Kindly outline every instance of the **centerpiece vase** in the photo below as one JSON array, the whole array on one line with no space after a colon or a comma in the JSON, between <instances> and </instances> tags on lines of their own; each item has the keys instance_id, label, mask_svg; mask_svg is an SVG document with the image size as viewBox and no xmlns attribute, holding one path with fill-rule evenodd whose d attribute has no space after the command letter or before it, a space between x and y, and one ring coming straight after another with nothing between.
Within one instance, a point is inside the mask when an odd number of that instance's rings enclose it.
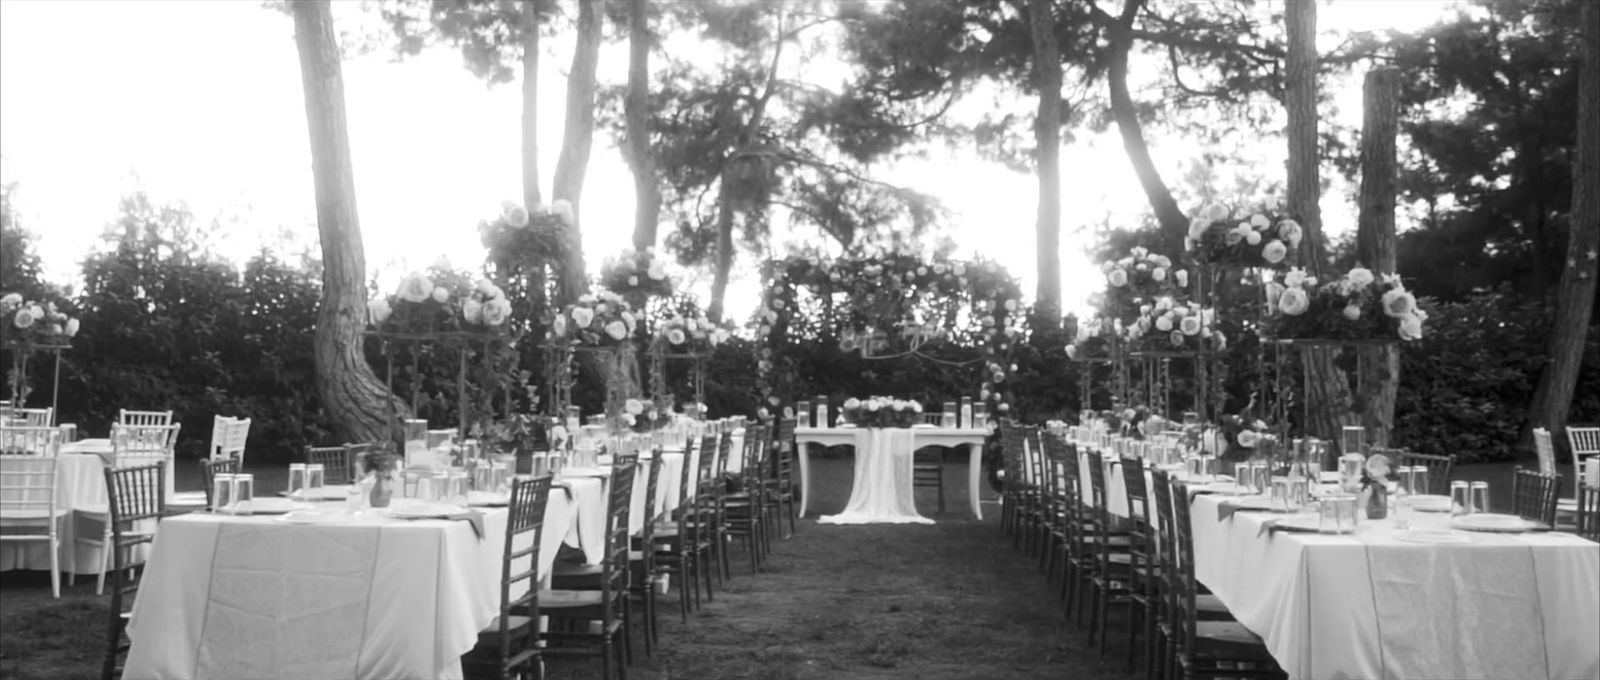
<instances>
[{"instance_id":1,"label":"centerpiece vase","mask_svg":"<svg viewBox=\"0 0 1600 680\"><path fill-rule=\"evenodd\" d=\"M393 496L392 479L390 475L383 473L374 475L374 481L369 498L371 507L378 508L384 508L389 506Z\"/></svg>"}]
</instances>

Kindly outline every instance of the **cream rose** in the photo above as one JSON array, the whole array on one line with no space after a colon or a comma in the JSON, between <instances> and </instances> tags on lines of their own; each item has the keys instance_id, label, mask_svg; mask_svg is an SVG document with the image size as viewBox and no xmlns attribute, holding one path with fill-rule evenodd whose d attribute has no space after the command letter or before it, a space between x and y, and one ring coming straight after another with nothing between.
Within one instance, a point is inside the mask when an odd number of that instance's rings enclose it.
<instances>
[{"instance_id":1,"label":"cream rose","mask_svg":"<svg viewBox=\"0 0 1600 680\"><path fill-rule=\"evenodd\" d=\"M682 329L678 328L673 328L668 330L667 335L668 342L674 345L682 345L686 340L686 336Z\"/></svg>"},{"instance_id":2,"label":"cream rose","mask_svg":"<svg viewBox=\"0 0 1600 680\"><path fill-rule=\"evenodd\" d=\"M591 308L585 307L575 307L571 312L571 318L578 329L584 329L589 327L594 319L594 312Z\"/></svg>"},{"instance_id":3,"label":"cream rose","mask_svg":"<svg viewBox=\"0 0 1600 680\"><path fill-rule=\"evenodd\" d=\"M1269 242L1262 247L1262 258L1269 263L1274 264L1282 262L1287 255L1287 249L1283 242L1275 239Z\"/></svg>"},{"instance_id":4,"label":"cream rose","mask_svg":"<svg viewBox=\"0 0 1600 680\"><path fill-rule=\"evenodd\" d=\"M65 335L69 337L75 336L80 327L80 319L72 318L66 321L64 331Z\"/></svg>"},{"instance_id":5,"label":"cream rose","mask_svg":"<svg viewBox=\"0 0 1600 680\"><path fill-rule=\"evenodd\" d=\"M369 316L373 324L381 324L388 320L392 314L392 308L387 299L381 298L376 298L368 302L368 308Z\"/></svg>"},{"instance_id":6,"label":"cream rose","mask_svg":"<svg viewBox=\"0 0 1600 680\"><path fill-rule=\"evenodd\" d=\"M1409 292L1396 288L1384 293L1382 300L1385 313L1390 316L1399 318L1411 315L1416 311L1415 299Z\"/></svg>"},{"instance_id":7,"label":"cream rose","mask_svg":"<svg viewBox=\"0 0 1600 680\"><path fill-rule=\"evenodd\" d=\"M450 297L450 293L448 289L442 286L435 286L431 294L431 297L434 301L442 304L447 302Z\"/></svg>"},{"instance_id":8,"label":"cream rose","mask_svg":"<svg viewBox=\"0 0 1600 680\"><path fill-rule=\"evenodd\" d=\"M1122 287L1127 285L1128 281L1127 271L1120 269L1114 269L1108 276L1108 282L1115 287Z\"/></svg>"},{"instance_id":9,"label":"cream rose","mask_svg":"<svg viewBox=\"0 0 1600 680\"><path fill-rule=\"evenodd\" d=\"M626 326L622 321L617 320L609 323L605 326L605 331L612 339L620 341L626 338L628 334Z\"/></svg>"},{"instance_id":10,"label":"cream rose","mask_svg":"<svg viewBox=\"0 0 1600 680\"><path fill-rule=\"evenodd\" d=\"M1300 288L1291 288L1284 291L1279 299L1278 304L1280 311L1287 315L1297 316L1305 313L1309 306L1309 297L1305 290Z\"/></svg>"},{"instance_id":11,"label":"cream rose","mask_svg":"<svg viewBox=\"0 0 1600 680\"><path fill-rule=\"evenodd\" d=\"M1198 334L1202 328L1201 318L1194 316L1190 316L1181 320L1180 327L1181 332L1185 335L1192 336Z\"/></svg>"},{"instance_id":12,"label":"cream rose","mask_svg":"<svg viewBox=\"0 0 1600 680\"><path fill-rule=\"evenodd\" d=\"M434 284L426 275L414 274L403 279L396 295L404 300L415 303L421 303L430 297L434 288Z\"/></svg>"},{"instance_id":13,"label":"cream rose","mask_svg":"<svg viewBox=\"0 0 1600 680\"><path fill-rule=\"evenodd\" d=\"M1369 269L1358 267L1349 271L1346 278L1353 284L1359 287L1364 287L1373 283L1375 278L1373 274Z\"/></svg>"},{"instance_id":14,"label":"cream rose","mask_svg":"<svg viewBox=\"0 0 1600 680\"><path fill-rule=\"evenodd\" d=\"M18 328L25 329L33 326L36 320L29 309L25 308L17 311L13 320L14 325Z\"/></svg>"},{"instance_id":15,"label":"cream rose","mask_svg":"<svg viewBox=\"0 0 1600 680\"><path fill-rule=\"evenodd\" d=\"M1423 337L1422 318L1415 314L1409 314L1400 318L1400 322L1398 330L1399 337L1403 340L1419 340Z\"/></svg>"},{"instance_id":16,"label":"cream rose","mask_svg":"<svg viewBox=\"0 0 1600 680\"><path fill-rule=\"evenodd\" d=\"M1361 308L1358 306L1353 304L1351 305L1347 305L1343 310L1343 315L1347 320L1354 321L1359 320L1361 316Z\"/></svg>"},{"instance_id":17,"label":"cream rose","mask_svg":"<svg viewBox=\"0 0 1600 680\"><path fill-rule=\"evenodd\" d=\"M1259 443L1260 435L1253 430L1242 430L1237 434L1236 439L1239 445L1246 448L1254 448Z\"/></svg>"},{"instance_id":18,"label":"cream rose","mask_svg":"<svg viewBox=\"0 0 1600 680\"><path fill-rule=\"evenodd\" d=\"M473 324L481 324L483 321L483 304L475 299L468 298L463 301L462 308L463 317L466 322Z\"/></svg>"},{"instance_id":19,"label":"cream rose","mask_svg":"<svg viewBox=\"0 0 1600 680\"><path fill-rule=\"evenodd\" d=\"M484 323L491 326L498 326L504 324L509 317L512 310L511 303L506 298L500 298L484 303L482 313Z\"/></svg>"},{"instance_id":20,"label":"cream rose","mask_svg":"<svg viewBox=\"0 0 1600 680\"><path fill-rule=\"evenodd\" d=\"M521 229L526 227L529 223L529 212L522 206L514 204L510 204L504 207L502 218L507 225L515 229Z\"/></svg>"}]
</instances>

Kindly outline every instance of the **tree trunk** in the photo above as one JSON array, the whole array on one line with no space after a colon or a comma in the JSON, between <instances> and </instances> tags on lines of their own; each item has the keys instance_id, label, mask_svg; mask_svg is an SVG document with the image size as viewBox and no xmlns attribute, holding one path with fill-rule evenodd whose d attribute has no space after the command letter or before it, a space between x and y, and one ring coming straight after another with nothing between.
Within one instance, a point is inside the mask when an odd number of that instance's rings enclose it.
<instances>
[{"instance_id":1,"label":"tree trunk","mask_svg":"<svg viewBox=\"0 0 1600 680\"><path fill-rule=\"evenodd\" d=\"M652 39L648 29L649 0L630 0L629 25L630 61L625 111L628 154L635 181L636 207L633 241L635 249L642 250L655 245L657 238L657 227L662 199L656 176L656 169L651 147L648 125L649 115L648 89L649 81L648 63Z\"/></svg>"},{"instance_id":2,"label":"tree trunk","mask_svg":"<svg viewBox=\"0 0 1600 680\"><path fill-rule=\"evenodd\" d=\"M1399 71L1392 68L1378 68L1367 73L1364 85L1364 117L1361 141L1361 175L1357 243L1358 260L1378 273L1391 274L1396 272L1395 212L1397 187L1396 141L1398 126ZM1376 347L1362 347L1360 365L1363 372L1360 381L1363 386L1362 423L1367 429L1373 442L1387 447L1391 435L1399 383L1399 347L1392 344Z\"/></svg>"},{"instance_id":3,"label":"tree trunk","mask_svg":"<svg viewBox=\"0 0 1600 680\"><path fill-rule=\"evenodd\" d=\"M349 442L387 441L393 413L409 413L372 371L364 358L362 333L366 324L365 261L356 204L340 59L329 0L292 3L313 166L317 218L323 263L322 292L314 338L314 357L319 395L338 436Z\"/></svg>"},{"instance_id":4,"label":"tree trunk","mask_svg":"<svg viewBox=\"0 0 1600 680\"><path fill-rule=\"evenodd\" d=\"M542 22L540 6L542 0L524 0L523 6L522 43L522 65L523 71L522 94L522 177L524 205L531 213L543 205L538 162L538 75L540 44L540 29Z\"/></svg>"},{"instance_id":5,"label":"tree trunk","mask_svg":"<svg viewBox=\"0 0 1600 680\"><path fill-rule=\"evenodd\" d=\"M1036 228L1037 281L1035 320L1049 328L1059 327L1061 314L1061 272L1060 249L1061 206L1060 151L1062 65L1054 30L1053 0L1029 0L1028 9L1040 94L1035 126L1036 150L1036 171L1039 188Z\"/></svg>"},{"instance_id":6,"label":"tree trunk","mask_svg":"<svg viewBox=\"0 0 1600 680\"><path fill-rule=\"evenodd\" d=\"M1301 248L1301 261L1318 279L1329 280L1320 215L1320 177L1318 141L1316 24L1316 0L1287 0L1285 16L1287 25L1286 90L1288 157L1288 209L1301 223L1305 232ZM1304 430L1307 435L1338 442L1342 426L1356 421L1350 412L1351 396L1346 374L1334 364L1337 350L1328 348L1305 348L1301 350L1303 372L1305 415Z\"/></svg>"},{"instance_id":7,"label":"tree trunk","mask_svg":"<svg viewBox=\"0 0 1600 680\"><path fill-rule=\"evenodd\" d=\"M1572 176L1573 195L1566 257L1559 285L1559 300L1550 337L1549 362L1541 374L1530 409L1530 427L1546 426L1555 436L1564 431L1580 369L1596 291L1596 280L1600 275L1600 3L1583 3L1581 18L1582 61L1580 67L1576 143ZM1528 441L1532 432L1524 432L1523 439Z\"/></svg>"},{"instance_id":8,"label":"tree trunk","mask_svg":"<svg viewBox=\"0 0 1600 680\"><path fill-rule=\"evenodd\" d=\"M1172 253L1182 253L1184 240L1189 226L1187 218L1179 207L1153 161L1127 84L1128 74L1128 57L1133 42L1132 29L1138 12L1145 0L1128 0L1121 16L1109 26L1111 38L1108 77L1111 111L1123 141L1125 151L1160 225L1161 245L1157 250Z\"/></svg>"},{"instance_id":9,"label":"tree trunk","mask_svg":"<svg viewBox=\"0 0 1600 680\"><path fill-rule=\"evenodd\" d=\"M715 260L711 296L707 311L707 315L710 320L717 323L722 321L726 292L731 272L733 249L734 208L729 185L728 174L731 170L725 167L720 180Z\"/></svg>"},{"instance_id":10,"label":"tree trunk","mask_svg":"<svg viewBox=\"0 0 1600 680\"><path fill-rule=\"evenodd\" d=\"M567 95L562 148L555 171L552 195L554 200L566 200L572 205L573 223L561 225L561 236L565 252L557 276L557 304L570 303L589 289L581 238L582 215L580 210L581 196L592 144L595 106L594 97L604 0L579 0L578 36L567 84Z\"/></svg>"}]
</instances>

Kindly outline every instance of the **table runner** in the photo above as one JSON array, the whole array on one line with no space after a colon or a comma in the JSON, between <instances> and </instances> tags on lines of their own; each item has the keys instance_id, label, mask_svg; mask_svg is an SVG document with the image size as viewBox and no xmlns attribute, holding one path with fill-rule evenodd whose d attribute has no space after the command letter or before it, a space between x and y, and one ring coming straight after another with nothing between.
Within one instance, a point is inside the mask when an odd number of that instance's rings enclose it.
<instances>
[{"instance_id":1,"label":"table runner","mask_svg":"<svg viewBox=\"0 0 1600 680\"><path fill-rule=\"evenodd\" d=\"M914 503L912 432L905 428L863 428L855 432L855 474L850 498L844 511L840 514L818 518L820 524L904 523L933 524L932 520L922 517L917 511Z\"/></svg>"},{"instance_id":2,"label":"table runner","mask_svg":"<svg viewBox=\"0 0 1600 680\"><path fill-rule=\"evenodd\" d=\"M1218 520L1219 496L1196 496L1193 505L1196 574L1245 626L1260 635L1291 678L1402 678L1468 680L1595 678L1600 671L1600 554L1600 545L1567 535L1546 533L1512 535L1472 533L1468 545L1420 544L1400 541L1394 528L1373 524L1350 536L1260 531L1270 513L1243 512ZM1413 521L1424 527L1449 520L1419 513Z\"/></svg>"}]
</instances>

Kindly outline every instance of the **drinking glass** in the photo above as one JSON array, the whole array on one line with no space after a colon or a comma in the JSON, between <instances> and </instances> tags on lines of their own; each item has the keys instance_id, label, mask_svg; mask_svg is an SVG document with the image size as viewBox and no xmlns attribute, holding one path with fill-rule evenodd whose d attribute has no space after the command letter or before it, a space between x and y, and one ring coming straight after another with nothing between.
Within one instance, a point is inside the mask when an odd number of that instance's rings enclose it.
<instances>
[{"instance_id":1,"label":"drinking glass","mask_svg":"<svg viewBox=\"0 0 1600 680\"><path fill-rule=\"evenodd\" d=\"M498 493L503 493L507 491L509 486L509 478L508 469L506 463L499 461L495 461L490 463L490 477L491 485L490 489ZM560 457L552 457L551 462L556 463ZM558 467L553 471L559 471Z\"/></svg>"},{"instance_id":2,"label":"drinking glass","mask_svg":"<svg viewBox=\"0 0 1600 680\"><path fill-rule=\"evenodd\" d=\"M1290 480L1283 476L1273 476L1270 482L1270 507L1273 512L1288 512L1295 508L1291 503L1291 487Z\"/></svg>"},{"instance_id":3,"label":"drinking glass","mask_svg":"<svg viewBox=\"0 0 1600 680\"><path fill-rule=\"evenodd\" d=\"M941 425L946 428L955 428L959 427L959 414L957 403L952 401L943 402Z\"/></svg>"},{"instance_id":4,"label":"drinking glass","mask_svg":"<svg viewBox=\"0 0 1600 680\"><path fill-rule=\"evenodd\" d=\"M324 488L325 472L325 464L308 464L305 471L306 475L306 488L315 490Z\"/></svg>"},{"instance_id":5,"label":"drinking glass","mask_svg":"<svg viewBox=\"0 0 1600 680\"><path fill-rule=\"evenodd\" d=\"M1471 503L1471 512L1476 513L1490 513L1489 490L1488 482L1480 481L1470 483Z\"/></svg>"},{"instance_id":6,"label":"drinking glass","mask_svg":"<svg viewBox=\"0 0 1600 680\"><path fill-rule=\"evenodd\" d=\"M1339 459L1341 486L1346 490L1350 490L1354 487L1358 487L1365 460L1359 453L1341 455Z\"/></svg>"},{"instance_id":7,"label":"drinking glass","mask_svg":"<svg viewBox=\"0 0 1600 680\"><path fill-rule=\"evenodd\" d=\"M467 502L468 478L465 470L453 469L447 472L445 487L446 500L451 503L464 506Z\"/></svg>"},{"instance_id":8,"label":"drinking glass","mask_svg":"<svg viewBox=\"0 0 1600 680\"><path fill-rule=\"evenodd\" d=\"M1391 507L1394 526L1398 529L1405 530L1410 528L1412 512L1412 503L1408 494L1402 493L1398 493L1392 497Z\"/></svg>"},{"instance_id":9,"label":"drinking glass","mask_svg":"<svg viewBox=\"0 0 1600 680\"><path fill-rule=\"evenodd\" d=\"M1457 481L1451 483L1451 498L1452 514L1469 514L1471 511L1471 502L1469 492L1469 484L1464 481Z\"/></svg>"},{"instance_id":10,"label":"drinking glass","mask_svg":"<svg viewBox=\"0 0 1600 680\"><path fill-rule=\"evenodd\" d=\"M291 463L289 466L288 485L288 492L290 496L301 494L302 490L306 488L307 484L307 465L303 463Z\"/></svg>"},{"instance_id":11,"label":"drinking glass","mask_svg":"<svg viewBox=\"0 0 1600 680\"><path fill-rule=\"evenodd\" d=\"M1324 496L1319 502L1318 523L1318 529L1320 533L1338 533L1339 529L1337 495Z\"/></svg>"},{"instance_id":12,"label":"drinking glass","mask_svg":"<svg viewBox=\"0 0 1600 680\"><path fill-rule=\"evenodd\" d=\"M1431 493L1428 487L1428 471L1426 466L1409 466L1409 482L1408 489L1411 494L1416 495L1423 495Z\"/></svg>"},{"instance_id":13,"label":"drinking glass","mask_svg":"<svg viewBox=\"0 0 1600 680\"><path fill-rule=\"evenodd\" d=\"M1295 477L1291 476L1289 479L1289 509L1293 511L1297 510L1307 505L1311 502L1310 491L1310 480L1303 477Z\"/></svg>"},{"instance_id":14,"label":"drinking glass","mask_svg":"<svg viewBox=\"0 0 1600 680\"><path fill-rule=\"evenodd\" d=\"M796 410L797 427L810 427L811 423L811 402L807 401L798 401Z\"/></svg>"}]
</instances>

